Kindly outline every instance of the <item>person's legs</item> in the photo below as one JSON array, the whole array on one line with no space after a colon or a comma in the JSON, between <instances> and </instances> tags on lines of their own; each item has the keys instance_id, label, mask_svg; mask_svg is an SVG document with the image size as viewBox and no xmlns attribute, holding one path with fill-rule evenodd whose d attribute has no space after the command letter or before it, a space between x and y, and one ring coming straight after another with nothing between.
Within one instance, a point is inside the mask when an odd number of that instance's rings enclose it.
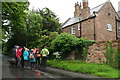
<instances>
[{"instance_id":1,"label":"person's legs","mask_svg":"<svg viewBox=\"0 0 120 80\"><path fill-rule=\"evenodd\" d=\"M37 57L37 64L40 65L40 57Z\"/></svg>"},{"instance_id":2,"label":"person's legs","mask_svg":"<svg viewBox=\"0 0 120 80\"><path fill-rule=\"evenodd\" d=\"M28 60L24 60L24 66L27 67L28 67Z\"/></svg>"},{"instance_id":3,"label":"person's legs","mask_svg":"<svg viewBox=\"0 0 120 80\"><path fill-rule=\"evenodd\" d=\"M44 65L46 68L47 61L47 57L45 57L44 60Z\"/></svg>"},{"instance_id":4,"label":"person's legs","mask_svg":"<svg viewBox=\"0 0 120 80\"><path fill-rule=\"evenodd\" d=\"M47 58L48 57L42 57L41 66L46 66Z\"/></svg>"}]
</instances>

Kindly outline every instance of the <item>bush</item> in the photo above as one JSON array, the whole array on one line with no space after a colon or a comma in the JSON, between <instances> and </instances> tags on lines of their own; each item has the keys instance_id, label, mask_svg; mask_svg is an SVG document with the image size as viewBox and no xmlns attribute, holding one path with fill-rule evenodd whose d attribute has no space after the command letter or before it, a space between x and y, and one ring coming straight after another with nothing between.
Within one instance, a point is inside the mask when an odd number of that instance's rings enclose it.
<instances>
[{"instance_id":1,"label":"bush","mask_svg":"<svg viewBox=\"0 0 120 80\"><path fill-rule=\"evenodd\" d=\"M76 36L66 33L62 33L56 37L51 43L51 48L53 51L54 52L58 52L56 51L61 52L61 58L63 58L63 59L67 57L68 57L68 54L72 51L76 51L74 52L78 51L84 47L85 47L85 44L88 46L96 42L94 41L88 40L75 37Z\"/></svg>"}]
</instances>

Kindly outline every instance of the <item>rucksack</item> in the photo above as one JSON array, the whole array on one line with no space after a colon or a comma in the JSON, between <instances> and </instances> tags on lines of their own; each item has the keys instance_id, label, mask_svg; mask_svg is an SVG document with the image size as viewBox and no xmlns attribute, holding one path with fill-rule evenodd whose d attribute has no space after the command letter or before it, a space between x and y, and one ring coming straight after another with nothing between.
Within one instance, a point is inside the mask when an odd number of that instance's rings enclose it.
<instances>
[{"instance_id":1,"label":"rucksack","mask_svg":"<svg viewBox=\"0 0 120 80\"><path fill-rule=\"evenodd\" d=\"M34 57L33 53L30 53L30 54L29 58L32 59L34 59Z\"/></svg>"}]
</instances>

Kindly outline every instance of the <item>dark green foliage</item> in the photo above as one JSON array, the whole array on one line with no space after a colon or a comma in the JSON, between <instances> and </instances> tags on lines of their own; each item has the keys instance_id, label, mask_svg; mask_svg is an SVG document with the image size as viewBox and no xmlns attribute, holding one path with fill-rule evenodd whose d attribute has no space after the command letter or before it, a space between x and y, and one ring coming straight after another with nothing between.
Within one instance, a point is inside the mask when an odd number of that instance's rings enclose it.
<instances>
[{"instance_id":1,"label":"dark green foliage","mask_svg":"<svg viewBox=\"0 0 120 80\"><path fill-rule=\"evenodd\" d=\"M95 41L90 41L85 39L81 39L76 37L73 35L66 33L62 33L59 35L52 41L51 46L55 53L57 51L61 52L61 58L66 58L71 51L78 51L83 47L85 47L85 45L88 46L92 44L93 43L95 43Z\"/></svg>"},{"instance_id":2,"label":"dark green foliage","mask_svg":"<svg viewBox=\"0 0 120 80\"><path fill-rule=\"evenodd\" d=\"M112 65L113 59L113 54L114 54L113 50L114 52L112 42L108 42L107 40L106 45L106 54L105 54L107 61L106 63L110 65Z\"/></svg>"},{"instance_id":3,"label":"dark green foliage","mask_svg":"<svg viewBox=\"0 0 120 80\"><path fill-rule=\"evenodd\" d=\"M57 34L58 31L60 34L61 26L60 28L61 24L60 25L59 20L55 14L55 13L48 9L49 8L44 8L41 10L34 10L30 11L28 10L29 2L3 2L2 5L2 13L3 21L2 19L3 25L2 27L3 31L3 35L4 43L3 41L4 46L3 49L9 52L15 46L13 45L27 46L29 48L37 47L39 48L43 48L44 44L45 45L49 46L52 40ZM5 39L7 39L7 42L5 42ZM5 24L6 23L8 24Z\"/></svg>"},{"instance_id":4,"label":"dark green foliage","mask_svg":"<svg viewBox=\"0 0 120 80\"><path fill-rule=\"evenodd\" d=\"M38 9L40 10L36 12L39 13L42 17L43 18L42 22L42 26L41 27L42 31L47 30L47 32L44 32L43 35L46 35L50 33L48 32L60 32L61 30L61 24L59 22L59 18L57 18L57 17L54 12L53 12L48 8L43 8L42 10Z\"/></svg>"},{"instance_id":5,"label":"dark green foliage","mask_svg":"<svg viewBox=\"0 0 120 80\"><path fill-rule=\"evenodd\" d=\"M112 42L107 41L106 44L106 53L105 54L107 61L106 63L111 66L115 68L120 68L119 66L120 60L120 54L119 56L120 52L120 46L119 44L118 49L115 49L112 44Z\"/></svg>"},{"instance_id":6,"label":"dark green foliage","mask_svg":"<svg viewBox=\"0 0 120 80\"><path fill-rule=\"evenodd\" d=\"M4 40L2 40L4 44L3 47L4 51L6 49L8 51L12 50L10 49L14 47L14 45L18 44L25 45L25 40L24 42L25 38L25 34L26 30L25 31L26 24L25 20L26 21L27 12L26 14L25 10L28 10L29 2L2 2L2 25L3 23L2 28L2 30L4 35L2 39L4 39ZM6 39L7 36L7 40L8 40L6 44L4 41Z\"/></svg>"}]
</instances>

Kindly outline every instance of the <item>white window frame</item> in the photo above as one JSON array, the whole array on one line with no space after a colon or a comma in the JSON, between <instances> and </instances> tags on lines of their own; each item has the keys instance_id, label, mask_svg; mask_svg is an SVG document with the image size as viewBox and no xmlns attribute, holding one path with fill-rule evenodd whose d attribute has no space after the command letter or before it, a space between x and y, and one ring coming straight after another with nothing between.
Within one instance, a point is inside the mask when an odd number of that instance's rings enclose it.
<instances>
[{"instance_id":1,"label":"white window frame","mask_svg":"<svg viewBox=\"0 0 120 80\"><path fill-rule=\"evenodd\" d=\"M75 30L76 26L75 25L71 27L71 34L76 34L76 28Z\"/></svg>"},{"instance_id":2,"label":"white window frame","mask_svg":"<svg viewBox=\"0 0 120 80\"><path fill-rule=\"evenodd\" d=\"M112 24L107 24L107 29L108 31L112 31Z\"/></svg>"},{"instance_id":3,"label":"white window frame","mask_svg":"<svg viewBox=\"0 0 120 80\"><path fill-rule=\"evenodd\" d=\"M80 30L80 23L78 23L78 30Z\"/></svg>"}]
</instances>

